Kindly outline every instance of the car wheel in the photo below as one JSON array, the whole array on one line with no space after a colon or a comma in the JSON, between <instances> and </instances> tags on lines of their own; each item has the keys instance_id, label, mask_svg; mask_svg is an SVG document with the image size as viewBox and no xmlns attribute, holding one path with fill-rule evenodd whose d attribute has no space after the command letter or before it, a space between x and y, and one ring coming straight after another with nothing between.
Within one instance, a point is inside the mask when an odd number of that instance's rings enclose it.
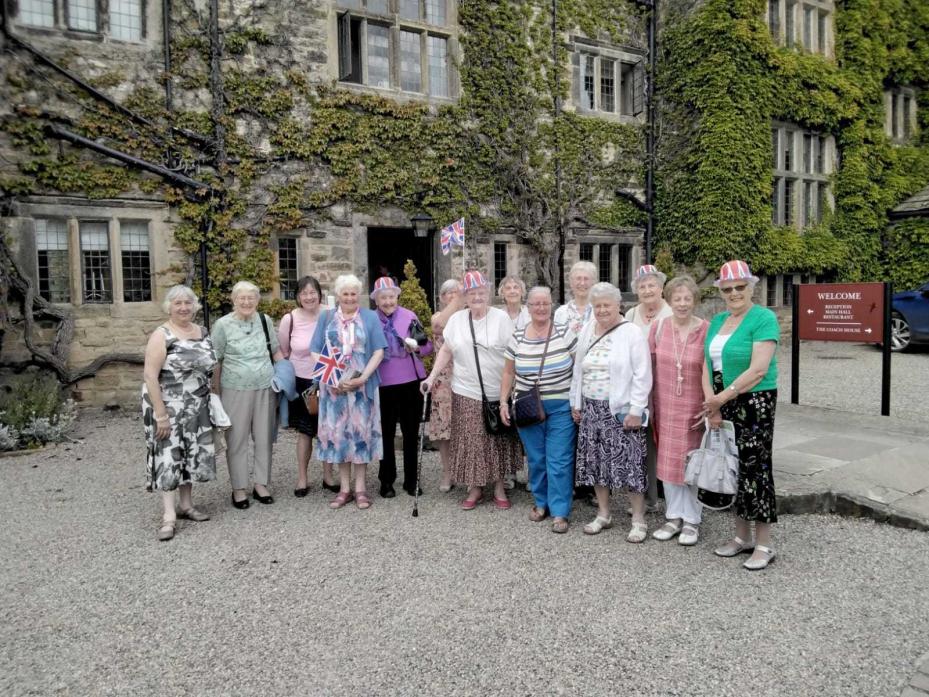
<instances>
[{"instance_id":1,"label":"car wheel","mask_svg":"<svg viewBox=\"0 0 929 697\"><path fill-rule=\"evenodd\" d=\"M911 332L909 324L905 318L897 312L893 312L891 319L891 351L904 351L909 348L911 341Z\"/></svg>"}]
</instances>

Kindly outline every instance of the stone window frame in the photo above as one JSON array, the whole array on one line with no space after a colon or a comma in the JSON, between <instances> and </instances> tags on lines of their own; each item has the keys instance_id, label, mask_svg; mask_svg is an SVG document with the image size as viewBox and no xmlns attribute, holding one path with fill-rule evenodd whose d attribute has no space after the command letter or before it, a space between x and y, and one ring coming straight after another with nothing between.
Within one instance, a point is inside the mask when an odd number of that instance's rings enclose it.
<instances>
[{"instance_id":1,"label":"stone window frame","mask_svg":"<svg viewBox=\"0 0 929 697\"><path fill-rule=\"evenodd\" d=\"M766 22L773 41L778 45L790 48L799 48L811 53L819 54L831 59L834 58L834 27L835 5L832 0L768 0L766 18ZM815 15L815 21L811 18Z\"/></svg>"},{"instance_id":2,"label":"stone window frame","mask_svg":"<svg viewBox=\"0 0 929 697\"><path fill-rule=\"evenodd\" d=\"M458 40L457 3L450 0L445 0L445 24L431 24L423 19L417 20L401 16L400 9L402 0L386 0L388 13L370 11L367 6L371 0L336 0L334 33L336 50L330 53L335 78L339 87L383 95L387 94L404 99L423 100L439 103L456 103L460 95L460 80L457 66L460 62L460 45ZM389 40L389 87L368 84L367 27L369 23L387 27ZM401 31L420 34L420 91L401 90ZM446 42L447 80L448 95L444 96L430 94L431 71L429 49L429 37L443 38ZM421 9L429 4L429 0L420 0ZM357 50L353 48L356 34ZM353 64L357 56L358 65Z\"/></svg>"},{"instance_id":3,"label":"stone window frame","mask_svg":"<svg viewBox=\"0 0 929 697\"><path fill-rule=\"evenodd\" d=\"M623 123L643 123L645 118L645 91L646 87L645 56L641 51L579 36L572 36L569 41L572 80L571 99L570 103L578 114L587 115ZM614 73L614 111L604 110L602 106L602 68L605 61L612 61ZM581 62L593 58L594 70L593 80L594 94L594 108L587 107L581 93L584 88L582 83L585 66Z\"/></svg>"},{"instance_id":4,"label":"stone window frame","mask_svg":"<svg viewBox=\"0 0 929 697\"><path fill-rule=\"evenodd\" d=\"M605 281L611 283L619 289L628 288L631 280L630 270L633 266L636 246L633 242L627 240L623 241L607 236L586 234L578 236L578 261L591 261L598 269L597 282Z\"/></svg>"},{"instance_id":5,"label":"stone window frame","mask_svg":"<svg viewBox=\"0 0 929 697\"><path fill-rule=\"evenodd\" d=\"M143 44L148 37L147 26L147 13L149 0L138 0L139 8L140 34L138 38L125 38L113 36L110 29L109 3L105 0L93 0L96 13L96 29L83 29L72 27L69 18L69 6L72 0L50 0L53 12L52 25L37 25L25 23L21 19L24 6L34 0L14 0L11 15L11 20L18 28L34 31L63 33L70 38L103 39L128 44Z\"/></svg>"},{"instance_id":6,"label":"stone window frame","mask_svg":"<svg viewBox=\"0 0 929 697\"><path fill-rule=\"evenodd\" d=\"M273 240L272 249L274 257L274 264L277 274L273 288L273 297L284 300L296 300L296 283L303 274L301 271L301 253L300 234L279 234ZM280 242L283 240L293 241L294 263L294 291L292 296L288 297L286 289L282 282L283 278L281 266L281 247Z\"/></svg>"},{"instance_id":7,"label":"stone window frame","mask_svg":"<svg viewBox=\"0 0 929 697\"><path fill-rule=\"evenodd\" d=\"M115 206L73 203L69 205L39 202L18 203L19 214L30 220L47 219L65 222L68 235L68 288L70 300L52 304L71 307L124 305L137 306L157 301L156 266L158 258L155 226L162 220L166 210L163 204L157 204L158 214L151 210L157 206L127 206L123 204ZM104 303L84 300L84 259L81 246L80 222L102 222L107 224L108 255L111 299ZM147 222L149 250L149 300L127 301L123 270L123 260L121 238L121 226L122 222L135 224ZM33 224L29 242L31 260L27 269L38 289L39 275L38 266L39 260Z\"/></svg>"},{"instance_id":8,"label":"stone window frame","mask_svg":"<svg viewBox=\"0 0 929 697\"><path fill-rule=\"evenodd\" d=\"M917 90L910 86L895 86L884 91L884 127L885 133L895 144L906 144L912 142L918 127L917 113L918 107Z\"/></svg>"},{"instance_id":9,"label":"stone window frame","mask_svg":"<svg viewBox=\"0 0 929 697\"><path fill-rule=\"evenodd\" d=\"M830 180L835 171L836 152L834 136L802 128L794 124L776 121L771 124L773 177L771 201L772 209L772 224L778 226L791 226L798 230L820 223L826 213L835 207L830 185ZM815 210L811 211L810 206L815 203Z\"/></svg>"}]
</instances>

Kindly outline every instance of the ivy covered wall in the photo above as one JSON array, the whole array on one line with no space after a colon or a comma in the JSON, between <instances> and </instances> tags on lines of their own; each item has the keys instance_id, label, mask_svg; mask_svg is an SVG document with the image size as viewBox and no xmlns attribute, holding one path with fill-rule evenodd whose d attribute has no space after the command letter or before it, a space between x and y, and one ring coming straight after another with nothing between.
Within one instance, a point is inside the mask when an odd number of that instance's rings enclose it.
<instances>
[{"instance_id":1,"label":"ivy covered wall","mask_svg":"<svg viewBox=\"0 0 929 697\"><path fill-rule=\"evenodd\" d=\"M834 3L835 59L775 45L766 23L766 0L707 0L694 8L683 2L665 18L659 79L663 99L658 208L658 238L678 263L714 267L729 258L744 257L761 273L833 271L840 278L851 280L888 278L901 288L929 275L929 256L905 226L887 236L887 211L929 181L929 95L925 90L929 76L929 5L919 0L846 0ZM835 137L838 153L837 171L831 183L836 208L820 224L799 234L794 228L772 226L771 203L773 160L770 127L775 119ZM884 89L898 84L919 88L919 135L909 145L893 145L884 133Z\"/></svg>"}]
</instances>

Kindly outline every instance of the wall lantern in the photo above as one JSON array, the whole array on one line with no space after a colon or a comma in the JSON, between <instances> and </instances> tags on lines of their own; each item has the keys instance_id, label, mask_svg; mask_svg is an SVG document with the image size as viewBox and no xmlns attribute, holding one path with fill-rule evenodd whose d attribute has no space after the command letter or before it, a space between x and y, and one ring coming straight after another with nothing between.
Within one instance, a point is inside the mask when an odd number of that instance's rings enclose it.
<instances>
[{"instance_id":1,"label":"wall lantern","mask_svg":"<svg viewBox=\"0 0 929 697\"><path fill-rule=\"evenodd\" d=\"M433 218L425 213L418 213L411 218L411 221L415 237L419 238L423 238L427 237L429 232L433 226Z\"/></svg>"}]
</instances>

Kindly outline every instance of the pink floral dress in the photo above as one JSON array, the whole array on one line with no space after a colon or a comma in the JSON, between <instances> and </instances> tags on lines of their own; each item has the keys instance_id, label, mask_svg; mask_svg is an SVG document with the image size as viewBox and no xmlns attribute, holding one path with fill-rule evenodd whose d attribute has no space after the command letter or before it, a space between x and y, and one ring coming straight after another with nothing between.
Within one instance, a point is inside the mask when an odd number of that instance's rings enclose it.
<instances>
[{"instance_id":1,"label":"pink floral dress","mask_svg":"<svg viewBox=\"0 0 929 697\"><path fill-rule=\"evenodd\" d=\"M451 440L452 405L452 395L451 386L453 363L450 359L448 365L437 374L432 390L432 403L429 421L426 430L428 436L431 441ZM444 343L444 338L438 334L433 337L436 355Z\"/></svg>"}]
</instances>

